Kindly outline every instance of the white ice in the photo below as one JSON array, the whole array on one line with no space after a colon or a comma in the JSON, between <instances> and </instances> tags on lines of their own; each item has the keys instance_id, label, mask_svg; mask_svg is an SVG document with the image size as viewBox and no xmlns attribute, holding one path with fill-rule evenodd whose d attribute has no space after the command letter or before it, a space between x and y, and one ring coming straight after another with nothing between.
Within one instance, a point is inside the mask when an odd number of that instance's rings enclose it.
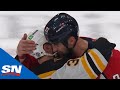
<instances>
[{"instance_id":1,"label":"white ice","mask_svg":"<svg viewBox=\"0 0 120 90\"><path fill-rule=\"evenodd\" d=\"M63 12L65 12L71 15L78 21L80 30L80 36L83 36L95 38L104 37L108 39L110 41L117 44L116 49L120 50L120 35L119 37L120 31L120 11L0 11L0 48L4 49L7 52L13 57L15 57L16 53L16 49L19 41L23 35L24 33L28 33L32 30L39 29L43 30L43 29L45 25L52 17L58 13Z\"/></svg>"}]
</instances>

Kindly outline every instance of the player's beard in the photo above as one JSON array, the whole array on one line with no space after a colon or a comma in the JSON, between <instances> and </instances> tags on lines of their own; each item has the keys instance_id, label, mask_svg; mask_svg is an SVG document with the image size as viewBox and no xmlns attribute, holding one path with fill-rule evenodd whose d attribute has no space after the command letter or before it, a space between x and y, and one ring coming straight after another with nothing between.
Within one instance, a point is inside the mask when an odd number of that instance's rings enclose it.
<instances>
[{"instance_id":1,"label":"player's beard","mask_svg":"<svg viewBox=\"0 0 120 90\"><path fill-rule=\"evenodd\" d=\"M73 48L68 48L66 54L64 54L64 56L70 59L74 58L73 57L74 52L73 54Z\"/></svg>"},{"instance_id":2,"label":"player's beard","mask_svg":"<svg viewBox=\"0 0 120 90\"><path fill-rule=\"evenodd\" d=\"M56 52L54 56L55 59L60 59L64 57L61 55L59 55L61 54Z\"/></svg>"},{"instance_id":3,"label":"player's beard","mask_svg":"<svg viewBox=\"0 0 120 90\"><path fill-rule=\"evenodd\" d=\"M56 53L54 58L58 58L57 59L61 58L65 58L72 59L73 57L74 52L73 54L73 48L66 48L65 52L60 51Z\"/></svg>"}]
</instances>

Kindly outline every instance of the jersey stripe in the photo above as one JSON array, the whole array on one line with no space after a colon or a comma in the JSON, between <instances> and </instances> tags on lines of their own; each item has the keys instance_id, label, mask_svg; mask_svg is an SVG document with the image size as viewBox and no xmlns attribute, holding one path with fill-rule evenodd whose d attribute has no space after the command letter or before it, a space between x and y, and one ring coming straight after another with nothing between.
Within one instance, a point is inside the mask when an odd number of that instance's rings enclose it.
<instances>
[{"instance_id":1,"label":"jersey stripe","mask_svg":"<svg viewBox=\"0 0 120 90\"><path fill-rule=\"evenodd\" d=\"M56 70L52 70L54 71L51 71L38 75L39 78L43 79L51 76Z\"/></svg>"},{"instance_id":2,"label":"jersey stripe","mask_svg":"<svg viewBox=\"0 0 120 90\"><path fill-rule=\"evenodd\" d=\"M98 69L95 64L87 52L86 55L88 62L95 73L99 76L101 73Z\"/></svg>"},{"instance_id":3,"label":"jersey stripe","mask_svg":"<svg viewBox=\"0 0 120 90\"><path fill-rule=\"evenodd\" d=\"M91 79L96 79L97 77L97 76L94 72L93 70L92 72L92 68L91 70L90 66L85 58L85 54L82 58L81 56L81 61L84 68L87 73Z\"/></svg>"},{"instance_id":4,"label":"jersey stripe","mask_svg":"<svg viewBox=\"0 0 120 90\"><path fill-rule=\"evenodd\" d=\"M94 50L90 50L89 53L89 54L94 62L95 64L96 62L96 65L100 71L101 72L103 72L106 66L106 64L105 66L103 62L106 61L102 59L98 56L102 54L99 53L99 55L97 51L97 53L93 51L95 51L95 48ZM98 54L98 55L97 56L97 54Z\"/></svg>"}]
</instances>

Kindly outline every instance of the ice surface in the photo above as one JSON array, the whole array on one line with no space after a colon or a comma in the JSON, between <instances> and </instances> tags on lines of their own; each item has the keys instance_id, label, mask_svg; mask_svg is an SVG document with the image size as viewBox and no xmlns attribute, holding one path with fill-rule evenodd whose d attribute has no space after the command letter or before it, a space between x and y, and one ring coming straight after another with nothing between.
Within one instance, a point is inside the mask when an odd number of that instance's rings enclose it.
<instances>
[{"instance_id":1,"label":"ice surface","mask_svg":"<svg viewBox=\"0 0 120 90\"><path fill-rule=\"evenodd\" d=\"M52 17L58 13L63 12L65 12L71 15L78 21L80 30L80 36L85 36L94 38L105 37L110 41L116 43L117 47L115 48L120 50L120 11L0 11L0 48L4 49L7 52L12 56L15 57L16 53L16 49L19 41L24 33L27 33L31 31L32 30L39 29L43 30L43 29L45 25Z\"/></svg>"}]
</instances>

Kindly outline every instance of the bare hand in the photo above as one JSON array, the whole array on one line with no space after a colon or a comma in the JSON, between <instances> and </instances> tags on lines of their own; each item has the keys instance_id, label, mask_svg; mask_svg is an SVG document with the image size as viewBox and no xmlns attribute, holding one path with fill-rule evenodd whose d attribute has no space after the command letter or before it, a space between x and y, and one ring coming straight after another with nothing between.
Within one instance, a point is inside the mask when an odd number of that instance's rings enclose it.
<instances>
[{"instance_id":1,"label":"bare hand","mask_svg":"<svg viewBox=\"0 0 120 90\"><path fill-rule=\"evenodd\" d=\"M24 34L24 35L21 40L20 40L18 45L17 48L17 54L18 56L22 56L26 54L29 54L33 52L34 49L35 51L36 47L35 42L31 40L27 40L27 34Z\"/></svg>"}]
</instances>

